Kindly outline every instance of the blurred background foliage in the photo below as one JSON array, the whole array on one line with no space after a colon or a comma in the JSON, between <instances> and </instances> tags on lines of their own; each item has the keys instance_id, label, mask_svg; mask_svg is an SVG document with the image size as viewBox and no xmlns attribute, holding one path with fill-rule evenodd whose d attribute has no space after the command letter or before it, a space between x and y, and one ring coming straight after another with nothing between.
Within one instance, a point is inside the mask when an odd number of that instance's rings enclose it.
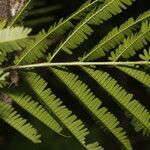
<instances>
[{"instance_id":1,"label":"blurred background foliage","mask_svg":"<svg viewBox=\"0 0 150 150\"><path fill-rule=\"evenodd\" d=\"M33 123L42 134L42 144L33 144L7 125L7 124L1 121L0 124L0 150L79 150L81 149L78 144L74 139L66 138L60 136L51 131L46 127L41 124L41 123L34 119L28 114L19 109L21 114ZM43 28L48 29L54 22L63 17L67 17L83 4L87 0L37 0L23 22L23 25L33 28L33 33L37 33L39 31ZM103 133L103 131L96 127L94 123L88 116L86 112L80 111L83 109L78 104L75 99L71 98L73 97L67 93L65 89L61 83L57 81L55 76L51 75L51 77L45 75L47 74L41 70L40 71L43 75L43 77L47 79L53 90L59 97L65 99L64 103L76 113L86 124L92 132L91 139L98 139L99 142L103 144L106 150L119 150L118 146L109 134ZM95 27L96 31L90 39L91 41L84 44L78 49L85 49L96 43L107 33L111 30L114 26L122 24L127 18L132 17L136 17L143 12L150 8L150 0L136 0L136 2L123 13L114 17L103 25L99 27ZM111 100L112 99L109 95L102 91L93 83L92 82L90 86L94 91L97 96L104 100L104 105L108 107L113 113L117 115L121 122L121 124L128 132L129 137L133 141L133 145L135 150L150 150L150 139L143 137L140 133L136 133L132 130L132 126L128 123L128 119L124 118L122 110L114 104ZM128 77L120 72L116 73L110 68L109 72L116 78L119 79L119 83L121 83L126 90L132 93L139 99L141 103L150 108L149 102L150 98L150 89L147 89L140 84L136 81ZM90 80L85 74L81 75L82 80L89 83ZM78 72L81 70L75 69L73 71ZM134 88L130 88L130 85L134 85ZM68 57L64 55L63 57L68 58Z\"/></svg>"}]
</instances>

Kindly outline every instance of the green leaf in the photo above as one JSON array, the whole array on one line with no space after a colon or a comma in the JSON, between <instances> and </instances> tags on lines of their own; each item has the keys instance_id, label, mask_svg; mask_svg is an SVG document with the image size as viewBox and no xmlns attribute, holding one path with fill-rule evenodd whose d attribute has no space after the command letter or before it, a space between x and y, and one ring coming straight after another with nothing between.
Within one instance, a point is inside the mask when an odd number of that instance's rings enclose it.
<instances>
[{"instance_id":1,"label":"green leaf","mask_svg":"<svg viewBox=\"0 0 150 150\"><path fill-rule=\"evenodd\" d=\"M142 60L149 61L150 59L150 47L148 52L145 48L144 50L144 54L140 54L139 56Z\"/></svg>"},{"instance_id":2,"label":"green leaf","mask_svg":"<svg viewBox=\"0 0 150 150\"><path fill-rule=\"evenodd\" d=\"M103 23L109 19L114 15L116 15L122 12L122 9L126 9L126 5L130 5L132 4L132 0L106 0L102 6L101 6L97 9L95 9L87 15L85 19L84 19L75 27L73 31L72 30L68 36L67 36L66 40L59 45L55 50L52 56L50 61L52 61L57 54L63 49L65 52L69 52L70 54L70 50L73 49L78 48L76 47L82 43L82 42L88 38L88 36L92 34L93 33L93 29L89 26L90 24L95 25L99 25Z\"/></svg>"},{"instance_id":3,"label":"green leaf","mask_svg":"<svg viewBox=\"0 0 150 150\"><path fill-rule=\"evenodd\" d=\"M34 40L30 40L30 44L29 45L28 44L26 48L21 55L16 57L14 63L17 65L21 65L34 62L35 61L42 57L44 52L45 52L46 49L48 49L47 42L46 40L41 41L43 42L38 43L38 42L41 38L45 36L46 32L43 30L37 35L36 35ZM39 45L34 45L37 44Z\"/></svg>"},{"instance_id":4,"label":"green leaf","mask_svg":"<svg viewBox=\"0 0 150 150\"><path fill-rule=\"evenodd\" d=\"M150 11L148 10L142 14L135 20L132 18L130 18L124 23L119 27L116 27L111 30L103 39L101 39L99 43L83 57L82 60L83 62L84 60L88 61L100 58L106 55L105 51L106 52L107 52L114 48L118 45L124 40L126 36L129 36L138 29L138 25L142 22L150 19Z\"/></svg>"},{"instance_id":5,"label":"green leaf","mask_svg":"<svg viewBox=\"0 0 150 150\"><path fill-rule=\"evenodd\" d=\"M26 122L26 119L22 118L19 113L18 115L17 113L12 106L8 104L1 101L0 102L0 118L4 120L7 123L14 128L20 133L26 137L30 140L35 143L39 143L41 142L39 138L40 138L40 135L37 134L37 130L29 123Z\"/></svg>"},{"instance_id":6,"label":"green leaf","mask_svg":"<svg viewBox=\"0 0 150 150\"><path fill-rule=\"evenodd\" d=\"M119 45L119 47L115 52L111 52L111 57L108 58L113 61L117 61L120 57L126 58L130 58L130 57L135 55L137 50L139 50L149 43L150 41L150 23L147 22L143 23L140 31L140 32L133 34L131 36L126 39L125 38L122 45Z\"/></svg>"},{"instance_id":7,"label":"green leaf","mask_svg":"<svg viewBox=\"0 0 150 150\"><path fill-rule=\"evenodd\" d=\"M101 100L97 98L96 97L92 91L88 88L88 86L81 81L78 76L72 73L68 70L65 68L60 68L56 69L52 68L51 69L60 80L64 83L68 90L69 91L76 97L83 106L89 113L92 117L99 121L100 125L100 127L105 129L111 133L119 142L124 148L128 149L132 149L131 143L130 142L125 132L122 127L119 127L119 123L120 123L116 117L111 113L109 112L107 108L101 106L102 104Z\"/></svg>"},{"instance_id":8,"label":"green leaf","mask_svg":"<svg viewBox=\"0 0 150 150\"><path fill-rule=\"evenodd\" d=\"M138 81L146 86L150 88L150 75L141 69L134 66L120 66L122 67L118 67L116 68L122 71Z\"/></svg>"},{"instance_id":9,"label":"green leaf","mask_svg":"<svg viewBox=\"0 0 150 150\"><path fill-rule=\"evenodd\" d=\"M21 50L29 44L28 34L31 32L31 29L22 27L7 27L9 28L5 28L1 30L0 31L0 51L5 52L3 53L10 52L18 50Z\"/></svg>"},{"instance_id":10,"label":"green leaf","mask_svg":"<svg viewBox=\"0 0 150 150\"><path fill-rule=\"evenodd\" d=\"M78 119L76 115L72 114L72 110L71 112L65 105L62 105L62 101L53 94L51 90L46 88L47 84L40 76L34 73L30 72L25 73L24 71L23 76L23 77L25 80L30 86L30 87L35 93L43 106L44 106L49 110L50 110L53 115L54 116L62 123L78 141L81 145L88 150L89 150L88 147L86 148L86 137L89 133L88 129L85 126L82 121ZM102 149L102 147L98 145L94 148L100 150Z\"/></svg>"},{"instance_id":11,"label":"green leaf","mask_svg":"<svg viewBox=\"0 0 150 150\"><path fill-rule=\"evenodd\" d=\"M32 41L29 47L27 47L27 48L21 56L16 58L15 63L17 65L27 63L31 63L36 61L37 59L42 57L43 56L43 52L48 49L48 43L46 43L46 39L49 38L53 39L52 38L62 35L71 28L74 27L74 26L71 21L74 18L81 14L85 11L90 7L95 4L95 0L94 2L90 2L86 5L75 12L69 17L64 20L62 19L59 20L58 23L56 23L50 27L48 31L46 33L43 29L35 38L36 39ZM97 0L96 1L97 3Z\"/></svg>"},{"instance_id":12,"label":"green leaf","mask_svg":"<svg viewBox=\"0 0 150 150\"><path fill-rule=\"evenodd\" d=\"M46 111L42 105L39 105L39 103L33 100L32 99L32 98L21 91L14 89L16 90L10 89L4 92L14 101L20 106L28 112L33 116L36 118L48 127L54 131L59 134L61 134L62 129L58 122Z\"/></svg>"},{"instance_id":13,"label":"green leaf","mask_svg":"<svg viewBox=\"0 0 150 150\"><path fill-rule=\"evenodd\" d=\"M106 72L98 70L94 70L91 68L84 68L86 67L82 68L85 70L87 74L91 77L104 89L115 99L117 104L127 112L132 119L132 123L134 126L136 131L140 131L142 130L144 135L149 135L150 133L150 114L148 110L137 101L138 100L133 99L133 95L132 94L128 94L117 82L115 79L114 79Z\"/></svg>"}]
</instances>

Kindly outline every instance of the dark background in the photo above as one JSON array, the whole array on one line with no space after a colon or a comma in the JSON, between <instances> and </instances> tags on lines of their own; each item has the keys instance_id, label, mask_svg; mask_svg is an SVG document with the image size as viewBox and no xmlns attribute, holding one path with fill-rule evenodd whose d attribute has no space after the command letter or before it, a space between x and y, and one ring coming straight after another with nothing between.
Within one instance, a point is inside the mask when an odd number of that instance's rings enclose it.
<instances>
[{"instance_id":1,"label":"dark background","mask_svg":"<svg viewBox=\"0 0 150 150\"><path fill-rule=\"evenodd\" d=\"M54 133L46 127L36 120L29 115L18 108L22 115L30 120L37 128L41 133L43 142L40 144L33 144L22 136L8 125L1 121L0 124L0 149L5 150L67 150L79 150L81 149L76 141L77 140L62 137ZM68 94L66 90L61 83L57 80L55 76L51 75L51 79L49 79L49 76L45 76L46 73L45 70L41 70L42 75L49 81L50 86L56 95L59 95L60 98L65 99L65 104L77 114L86 124L92 132L91 138L96 139L103 144L106 150L118 150L120 149L116 143L115 139L112 138L109 133L103 133L103 131L97 127L86 112L81 111L82 107L79 106L77 101ZM55 9L50 12L45 13L41 15L30 15L26 17L25 22L26 26L33 26L33 34L43 28L48 29L53 22L58 20L59 18L68 16L78 8L81 4L85 2L84 0L46 0L41 6L52 6L57 5L56 10ZM95 84L83 73L81 75L82 80L86 82L88 81L89 86L94 90L96 95L102 99L103 99L104 105L108 107L114 114L116 114L121 122L121 124L127 131L128 135L131 140L135 150L150 150L150 139L143 137L141 133L135 133L132 126L130 125L129 120L125 118L123 112L113 101L111 97L104 92L100 92L99 87ZM93 36L93 41L89 44L83 44L83 47L88 47L92 43L97 43L101 37L102 37L115 26L123 23L127 18L132 17L136 17L143 12L150 8L150 0L136 0L136 2L124 12L120 15L118 15L100 27L95 27L96 32ZM118 79L119 83L129 92L134 94L137 99L148 108L149 106L150 89L145 88L138 82L128 77L120 72L114 74L114 70L110 68L109 73L110 71L111 75ZM38 25L32 21L43 17L48 17L51 19L43 19L43 22L39 23ZM73 69L74 72L78 73L81 71L78 69ZM41 7L35 6L34 10ZM66 58L65 54L62 58Z\"/></svg>"}]
</instances>

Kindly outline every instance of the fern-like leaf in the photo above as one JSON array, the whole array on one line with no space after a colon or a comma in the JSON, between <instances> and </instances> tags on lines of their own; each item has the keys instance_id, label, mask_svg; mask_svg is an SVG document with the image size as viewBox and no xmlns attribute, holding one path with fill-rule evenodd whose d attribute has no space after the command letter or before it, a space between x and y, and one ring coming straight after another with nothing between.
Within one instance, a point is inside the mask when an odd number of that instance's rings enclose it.
<instances>
[{"instance_id":1,"label":"fern-like leaf","mask_svg":"<svg viewBox=\"0 0 150 150\"><path fill-rule=\"evenodd\" d=\"M26 62L27 62L31 63L35 61L39 58L43 56L43 52L47 49L48 49L47 43L45 42L47 38L53 38L59 36L57 35L62 35L68 30L74 26L71 21L73 19L84 12L85 11L90 7L96 3L94 2L89 2L88 5L83 5L85 6L75 12L68 18L64 20L62 19L60 19L58 23L56 23L52 26L50 28L46 33L44 30L39 33L35 38L35 40L31 42L30 46L28 47L27 48L21 56L16 58L15 63L17 65L22 64Z\"/></svg>"},{"instance_id":2,"label":"fern-like leaf","mask_svg":"<svg viewBox=\"0 0 150 150\"><path fill-rule=\"evenodd\" d=\"M100 147L98 142L96 142L86 145L86 149L89 150L104 150L101 146Z\"/></svg>"},{"instance_id":3,"label":"fern-like leaf","mask_svg":"<svg viewBox=\"0 0 150 150\"><path fill-rule=\"evenodd\" d=\"M21 91L17 90L13 91L15 90L10 89L10 90L5 91L8 96L20 106L32 115L43 123L51 129L57 133L60 134L60 133L62 130L62 129L58 122L37 102L36 102L33 100L30 99L32 98Z\"/></svg>"},{"instance_id":4,"label":"fern-like leaf","mask_svg":"<svg viewBox=\"0 0 150 150\"><path fill-rule=\"evenodd\" d=\"M26 119L23 119L19 114L18 115L16 111L14 111L14 108L10 105L1 101L0 102L0 118L4 120L7 123L14 128L20 133L29 139L33 142L35 143L39 143L41 142L39 138L40 138L40 135L37 134L37 130L29 123L26 123Z\"/></svg>"},{"instance_id":5,"label":"fern-like leaf","mask_svg":"<svg viewBox=\"0 0 150 150\"><path fill-rule=\"evenodd\" d=\"M144 51L143 53L145 54L140 54L139 56L142 60L147 61L149 61L150 59L150 48L149 48L148 52L145 48Z\"/></svg>"},{"instance_id":6,"label":"fern-like leaf","mask_svg":"<svg viewBox=\"0 0 150 150\"><path fill-rule=\"evenodd\" d=\"M41 37L45 38L44 37L46 33L44 30L40 31L38 35L37 34L34 40L30 40L30 44L28 45L24 51L19 57L17 56L14 62L17 65L25 64L27 63L31 63L37 60L43 56L43 54L48 47L47 45L47 41L46 40L42 40L42 42L38 43L38 42L41 38ZM39 45L35 45L36 42Z\"/></svg>"},{"instance_id":7,"label":"fern-like leaf","mask_svg":"<svg viewBox=\"0 0 150 150\"><path fill-rule=\"evenodd\" d=\"M75 138L79 141L82 146L88 150L90 149L87 147L86 146L86 137L89 133L88 129L85 126L82 121L77 119L77 116L73 115L71 111L66 108L66 106L62 105L62 101L55 96L50 89L46 89L47 83L38 75L34 73L29 72L27 73L23 73L23 77L30 86L37 96L42 104L49 110L50 110L53 115L66 127ZM98 145L95 148L95 149L102 150L102 147Z\"/></svg>"},{"instance_id":8,"label":"fern-like leaf","mask_svg":"<svg viewBox=\"0 0 150 150\"><path fill-rule=\"evenodd\" d=\"M139 33L134 34L126 39L125 39L123 44L119 46L119 47L115 52L111 52L111 57L108 58L112 61L117 61L120 57L129 58L135 55L137 50L143 49L142 48L146 45L147 45L150 40L150 24L148 22L144 22L146 23L143 23L141 29ZM133 66L119 67L115 67L118 69L122 71L135 79L145 85L149 87L150 80L150 76L143 71L139 69L132 65ZM145 50L144 52L146 56L142 55L139 56L143 58L144 60L145 58L147 62L149 57L147 52Z\"/></svg>"},{"instance_id":9,"label":"fern-like leaf","mask_svg":"<svg viewBox=\"0 0 150 150\"><path fill-rule=\"evenodd\" d=\"M29 44L29 39L27 38L29 33L31 32L31 29L27 28L19 27L13 27L11 28L7 27L9 28L5 28L1 30L0 31L0 51L3 51L4 53L9 52L11 52L15 50L22 50L22 48L23 48L27 45Z\"/></svg>"},{"instance_id":10,"label":"fern-like leaf","mask_svg":"<svg viewBox=\"0 0 150 150\"><path fill-rule=\"evenodd\" d=\"M120 106L128 113L131 118L132 116L132 121L136 131L140 131L142 130L144 135L149 135L150 133L150 114L146 108L140 104L137 100L133 99L133 95L132 94L128 94L118 83L117 85L117 81L111 77L108 73L98 70L96 70L96 71L91 68L84 68L86 67L82 68L104 89L113 97L119 105Z\"/></svg>"},{"instance_id":11,"label":"fern-like leaf","mask_svg":"<svg viewBox=\"0 0 150 150\"><path fill-rule=\"evenodd\" d=\"M101 108L101 103L102 103L99 99L95 97L94 93L88 88L86 84L82 83L83 82L79 80L78 76L63 69L55 69L53 68L52 70L59 79L65 84L68 89L72 93L78 98L80 102L88 111L93 116L101 123L101 127L107 129L126 149L132 149L132 147L129 140L128 139L124 130L123 132L123 128L118 126L119 124L119 122L115 116L106 109L108 108L102 107Z\"/></svg>"},{"instance_id":12,"label":"fern-like leaf","mask_svg":"<svg viewBox=\"0 0 150 150\"><path fill-rule=\"evenodd\" d=\"M140 23L146 20L150 19L150 11L146 11L141 15L134 21L134 19L132 18L129 19L118 28L118 27L113 28L112 31L111 31L101 40L100 41L93 49L89 51L89 53L85 55L82 59L82 61L86 60L87 61L97 59L102 57L106 55L105 51L106 52L107 52L113 48L114 48L124 40L126 36L130 36L132 33L138 29L137 26Z\"/></svg>"},{"instance_id":13,"label":"fern-like leaf","mask_svg":"<svg viewBox=\"0 0 150 150\"><path fill-rule=\"evenodd\" d=\"M127 74L141 83L150 88L150 75L146 73L146 72L142 70L138 67L132 66L120 66L122 67L117 67L118 69Z\"/></svg>"},{"instance_id":14,"label":"fern-like leaf","mask_svg":"<svg viewBox=\"0 0 150 150\"><path fill-rule=\"evenodd\" d=\"M54 52L50 60L51 61L61 50L62 49L66 52L70 54L71 53L70 50L73 49L74 49L86 39L87 39L89 35L90 35L94 32L93 31L89 25L89 24L96 25L102 24L105 21L109 19L114 15L116 15L122 12L122 9L126 9L126 5L130 5L132 4L132 0L106 0L103 5L104 6L100 6L98 9L94 10L86 16L86 18L80 22L68 36L64 42L62 42Z\"/></svg>"},{"instance_id":15,"label":"fern-like leaf","mask_svg":"<svg viewBox=\"0 0 150 150\"><path fill-rule=\"evenodd\" d=\"M131 34L133 35L124 40L123 44L119 46L119 47L116 51L111 53L111 57L108 59L115 61L116 61L121 57L126 58L130 58L130 57L135 55L137 50L138 50L144 47L144 45L146 45L149 43L146 41L150 41L150 23L146 22L144 24L143 22L141 29L139 33L133 34Z\"/></svg>"}]
</instances>

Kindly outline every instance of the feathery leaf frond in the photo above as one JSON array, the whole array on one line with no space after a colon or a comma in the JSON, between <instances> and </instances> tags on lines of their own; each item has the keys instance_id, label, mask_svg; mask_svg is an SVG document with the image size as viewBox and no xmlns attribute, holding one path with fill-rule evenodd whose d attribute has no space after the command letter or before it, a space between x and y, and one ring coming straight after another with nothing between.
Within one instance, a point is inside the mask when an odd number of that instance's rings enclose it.
<instances>
[{"instance_id":1,"label":"feathery leaf frond","mask_svg":"<svg viewBox=\"0 0 150 150\"><path fill-rule=\"evenodd\" d=\"M88 36L92 34L93 33L93 29L89 26L90 24L94 25L98 25L103 23L103 22L108 20L109 19L114 15L116 15L122 12L122 9L126 9L126 5L130 5L132 4L132 0L106 0L103 5L99 7L100 8L94 10L87 15L85 19L80 22L68 36L64 42L60 43L60 44L56 49L52 55L52 56L50 60L51 62L54 58L62 49L66 52L70 54L71 49L74 49L79 45L85 40L89 37Z\"/></svg>"},{"instance_id":2,"label":"feathery leaf frond","mask_svg":"<svg viewBox=\"0 0 150 150\"><path fill-rule=\"evenodd\" d=\"M0 102L0 118L3 119L3 120L14 128L20 133L29 139L33 142L35 143L39 143L41 142L39 138L40 138L40 135L37 134L37 130L29 123L26 123L26 119L24 119L20 116L21 115L16 113L18 112L14 111L14 108L10 105L1 101Z\"/></svg>"},{"instance_id":3,"label":"feathery leaf frond","mask_svg":"<svg viewBox=\"0 0 150 150\"><path fill-rule=\"evenodd\" d=\"M13 62L17 65L29 63L31 63L37 60L43 56L43 54L48 47L46 42L48 41L44 40L37 45L34 44L39 42L38 41L42 38L41 37L45 35L47 33L43 30L40 32L39 32L38 36L37 34L34 40L30 40L30 43L19 57L16 57L15 61Z\"/></svg>"},{"instance_id":4,"label":"feathery leaf frond","mask_svg":"<svg viewBox=\"0 0 150 150\"><path fill-rule=\"evenodd\" d=\"M129 58L135 55L137 50L141 49L145 46L143 45L147 45L150 40L150 26L149 22L145 22L144 24L143 22L141 29L139 33L133 34L132 35L132 36L125 39L123 44L119 46L119 48L115 51L117 52L111 52L111 57L108 58L112 61L117 61L120 57ZM150 87L149 86L150 80L150 76L143 71L139 69L132 65L133 66L119 67L115 67L118 69L122 71L132 77L146 86ZM145 50L144 53L146 56L145 58L143 55L139 55L144 59L144 58L148 60L144 60L146 61L150 61L148 59L148 52L147 54Z\"/></svg>"},{"instance_id":5,"label":"feathery leaf frond","mask_svg":"<svg viewBox=\"0 0 150 150\"><path fill-rule=\"evenodd\" d=\"M5 28L1 30L0 31L0 51L5 52L3 53L10 52L17 50L22 50L22 48L24 48L28 43L29 45L29 39L27 38L29 33L31 32L31 29L27 28L19 27L13 27L11 28L7 27L9 28Z\"/></svg>"},{"instance_id":6,"label":"feathery leaf frond","mask_svg":"<svg viewBox=\"0 0 150 150\"><path fill-rule=\"evenodd\" d=\"M97 59L102 57L106 55L105 52L106 50L107 52L113 48L114 48L124 40L126 36L130 36L133 32L137 30L137 25L142 22L146 20L150 19L150 10L149 10L140 15L134 22L134 19L132 18L130 18L124 23L119 27L116 27L112 29L113 30L109 32L99 43L82 58L82 61L86 60L87 61Z\"/></svg>"},{"instance_id":7,"label":"feathery leaf frond","mask_svg":"<svg viewBox=\"0 0 150 150\"><path fill-rule=\"evenodd\" d=\"M144 54L140 54L139 56L142 60L149 61L150 59L150 47L148 51L145 49L144 50Z\"/></svg>"},{"instance_id":8,"label":"feathery leaf frond","mask_svg":"<svg viewBox=\"0 0 150 150\"><path fill-rule=\"evenodd\" d=\"M77 116L73 115L71 111L66 108L66 106L62 105L62 101L55 96L50 89L46 89L47 83L38 75L34 73L29 72L27 73L23 73L23 77L30 86L37 96L42 104L49 110L50 110L53 115L66 127L75 138L79 141L82 146L86 148L86 137L89 133L88 129L85 126L82 121L77 119ZM97 145L98 150L102 148Z\"/></svg>"},{"instance_id":9,"label":"feathery leaf frond","mask_svg":"<svg viewBox=\"0 0 150 150\"><path fill-rule=\"evenodd\" d=\"M60 57L62 60L58 59L58 62L52 62L58 54L62 51L72 54L72 50L75 49L89 37L96 30L93 26L102 24L109 19L118 14L131 5L134 0L87 0L80 8L65 19L61 19L47 30L44 29L38 33L33 34L29 37L31 30L27 28L14 26L22 17L29 6L34 0L23 0L15 2L15 12L18 10L17 14L8 24L5 19L0 21L0 100L0 118L13 127L34 143L40 143L40 135L37 134L37 130L17 113L18 106L13 108L14 103L18 105L36 119L60 135L65 136L66 131L80 143L82 149L91 150L103 150L103 147L97 142L90 141L91 136L89 131L83 121L64 105L62 100L57 97L50 88L53 81L49 83L44 80L50 75L55 76L63 83L59 86L65 86L64 90L69 92L69 97L74 96L82 106L89 114L93 120L96 126L110 134L124 149L131 150L133 149L130 141L125 130L120 126L120 122L117 117L109 111L106 107L102 105L102 101L93 93L98 91L93 86L95 80L104 94L108 93L119 107L124 111L126 116L131 120L131 123L137 132L141 132L145 135L150 136L150 114L147 108L134 98L134 95L129 93L112 77L118 70L126 73L128 77L132 77L147 87L144 88L150 88L150 76L149 72L150 58L150 50L142 50L149 47L150 37L150 10L146 11L136 19L132 17L120 26L113 28L95 47L93 44L93 49L85 52L84 56L77 61L74 60L80 52L68 58L64 54ZM36 2L37 9L31 13L32 15L43 14L51 9L47 4L47 0ZM84 70L84 74L90 77L85 76L86 84L79 78L81 77ZM85 49L92 45L88 43L82 44ZM115 113L120 116L119 112L120 108L114 109ZM102 61L91 61L99 58L102 58ZM48 67L48 72L43 72L45 67ZM115 68L112 76L108 73L110 72ZM40 71L44 78L39 75ZM110 103L108 107L114 106ZM110 57L105 58L110 53ZM77 75L74 71L79 71ZM89 82L89 77L93 78ZM125 123L123 118L121 123ZM25 5L20 9L24 2ZM54 47L49 44L55 44ZM92 88L87 85L91 84ZM41 20L38 16L37 20ZM49 53L49 57L45 56ZM139 54L139 58L135 57ZM30 71L34 68L34 72ZM54 50L50 51L51 47ZM70 66L74 69L69 69ZM60 96L57 90L56 93ZM65 37L64 41L61 39ZM40 62L45 60L47 62ZM72 103L74 107L74 102L70 102ZM43 69L37 70L42 67ZM93 66L99 66L99 68ZM92 36L97 38L95 35Z\"/></svg>"},{"instance_id":10,"label":"feathery leaf frond","mask_svg":"<svg viewBox=\"0 0 150 150\"><path fill-rule=\"evenodd\" d=\"M21 91L17 90L13 91L15 90L10 89L10 90L5 91L8 96L20 106L32 115L43 123L51 129L57 133L60 134L60 133L62 130L62 129L58 122L37 102L33 100L31 100L32 98Z\"/></svg>"},{"instance_id":11,"label":"feathery leaf frond","mask_svg":"<svg viewBox=\"0 0 150 150\"><path fill-rule=\"evenodd\" d=\"M88 5L84 5L84 7L83 7L72 14L71 16L64 20L62 19L59 20L57 24L56 22L52 27L51 25L50 29L46 32L43 30L36 36L34 42L33 40L31 45L30 43L30 45L19 58L16 58L15 63L16 65L23 64L25 62L29 62L31 63L35 61L39 58L43 56L43 52L47 49L48 49L47 43L45 42L47 38L53 38L59 35L62 35L68 30L74 26L71 21L74 18L81 14L85 11L90 7L95 4L95 1L91 2L89 1ZM27 61L28 60L30 61Z\"/></svg>"},{"instance_id":12,"label":"feathery leaf frond","mask_svg":"<svg viewBox=\"0 0 150 150\"><path fill-rule=\"evenodd\" d=\"M96 70L96 71L91 68L84 68L86 67L82 68L104 89L114 98L119 105L120 106L126 111L124 112L128 112L129 116L132 117L132 121L136 131L140 131L142 130L144 135L149 135L150 133L150 114L146 108L140 104L137 100L133 99L133 95L132 94L128 94L118 83L117 85L117 81L111 77L108 73L98 70Z\"/></svg>"},{"instance_id":13,"label":"feathery leaf frond","mask_svg":"<svg viewBox=\"0 0 150 150\"><path fill-rule=\"evenodd\" d=\"M130 76L140 82L146 86L150 88L150 75L145 72L146 71L140 70L140 68L139 67L131 66L120 66L122 67L118 67L116 68L122 71Z\"/></svg>"},{"instance_id":14,"label":"feathery leaf frond","mask_svg":"<svg viewBox=\"0 0 150 150\"><path fill-rule=\"evenodd\" d=\"M86 145L86 149L89 150L103 150L105 149L98 145L100 144L97 142L96 142Z\"/></svg>"},{"instance_id":15,"label":"feathery leaf frond","mask_svg":"<svg viewBox=\"0 0 150 150\"><path fill-rule=\"evenodd\" d=\"M101 107L101 103L102 103L99 99L95 97L94 93L88 88L88 86L80 81L78 76L74 74L64 70L60 69L55 69L53 68L51 69L60 80L65 84L69 91L75 95L75 97L77 97L82 105L87 109L89 113L101 123L101 127L108 130L126 149L132 149L132 147L128 138L125 131L123 131L123 128L118 126L119 124L119 122L117 118L104 107Z\"/></svg>"},{"instance_id":16,"label":"feathery leaf frond","mask_svg":"<svg viewBox=\"0 0 150 150\"><path fill-rule=\"evenodd\" d=\"M144 47L144 45L147 45L150 40L150 23L147 22L143 23L140 31L140 32L133 34L129 37L123 41L123 44L119 46L119 47L116 51L111 53L111 57L108 59L115 61L117 61L120 57L127 58L128 58L135 55L137 50L138 50Z\"/></svg>"}]
</instances>

